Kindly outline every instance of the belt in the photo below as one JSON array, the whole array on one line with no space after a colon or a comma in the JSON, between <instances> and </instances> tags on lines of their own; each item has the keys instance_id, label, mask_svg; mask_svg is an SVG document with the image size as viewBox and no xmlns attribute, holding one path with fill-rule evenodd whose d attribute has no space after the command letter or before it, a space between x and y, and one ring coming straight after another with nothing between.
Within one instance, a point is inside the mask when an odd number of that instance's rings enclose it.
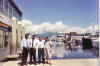
<instances>
[{"instance_id":1,"label":"belt","mask_svg":"<svg viewBox=\"0 0 100 66\"><path fill-rule=\"evenodd\" d=\"M43 48L37 48L40 49L45 49Z\"/></svg>"}]
</instances>

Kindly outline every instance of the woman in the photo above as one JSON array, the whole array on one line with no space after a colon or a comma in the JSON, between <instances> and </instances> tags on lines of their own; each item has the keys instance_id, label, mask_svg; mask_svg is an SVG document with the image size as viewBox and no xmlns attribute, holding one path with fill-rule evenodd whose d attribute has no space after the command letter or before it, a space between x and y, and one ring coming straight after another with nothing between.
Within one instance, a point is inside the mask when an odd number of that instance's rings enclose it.
<instances>
[{"instance_id":1,"label":"woman","mask_svg":"<svg viewBox=\"0 0 100 66\"><path fill-rule=\"evenodd\" d=\"M51 42L48 37L45 38L45 56L46 56L46 59L48 64L49 63L51 65ZM49 61L49 62L48 62Z\"/></svg>"}]
</instances>

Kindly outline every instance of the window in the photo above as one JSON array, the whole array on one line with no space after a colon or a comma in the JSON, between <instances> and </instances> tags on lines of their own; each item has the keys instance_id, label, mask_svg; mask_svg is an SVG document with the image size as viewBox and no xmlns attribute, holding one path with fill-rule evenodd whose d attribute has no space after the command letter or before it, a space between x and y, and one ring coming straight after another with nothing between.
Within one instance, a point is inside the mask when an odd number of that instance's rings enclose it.
<instances>
[{"instance_id":1,"label":"window","mask_svg":"<svg viewBox=\"0 0 100 66\"><path fill-rule=\"evenodd\" d=\"M9 18L12 18L12 9L13 8L9 7Z\"/></svg>"},{"instance_id":2,"label":"window","mask_svg":"<svg viewBox=\"0 0 100 66\"><path fill-rule=\"evenodd\" d=\"M9 47L9 43L11 43L11 41L9 41L9 32L7 31L0 30L0 50L1 48L5 48Z\"/></svg>"},{"instance_id":3,"label":"window","mask_svg":"<svg viewBox=\"0 0 100 66\"><path fill-rule=\"evenodd\" d=\"M0 12L3 12L3 0L0 0Z\"/></svg>"},{"instance_id":4,"label":"window","mask_svg":"<svg viewBox=\"0 0 100 66\"><path fill-rule=\"evenodd\" d=\"M8 2L5 0L4 5L4 7L5 15L8 16Z\"/></svg>"},{"instance_id":5,"label":"window","mask_svg":"<svg viewBox=\"0 0 100 66\"><path fill-rule=\"evenodd\" d=\"M0 48L3 48L3 32L4 31L0 30Z\"/></svg>"},{"instance_id":6,"label":"window","mask_svg":"<svg viewBox=\"0 0 100 66\"><path fill-rule=\"evenodd\" d=\"M4 43L4 48L8 47L8 32L6 30L4 33L4 40L5 38Z\"/></svg>"},{"instance_id":7,"label":"window","mask_svg":"<svg viewBox=\"0 0 100 66\"><path fill-rule=\"evenodd\" d=\"M17 14L15 10L13 8L13 18L14 16L17 20Z\"/></svg>"},{"instance_id":8,"label":"window","mask_svg":"<svg viewBox=\"0 0 100 66\"><path fill-rule=\"evenodd\" d=\"M20 22L21 18L21 17L18 13L18 19Z\"/></svg>"},{"instance_id":9,"label":"window","mask_svg":"<svg viewBox=\"0 0 100 66\"><path fill-rule=\"evenodd\" d=\"M9 0L9 18L12 19L13 13L13 7L11 2Z\"/></svg>"}]
</instances>

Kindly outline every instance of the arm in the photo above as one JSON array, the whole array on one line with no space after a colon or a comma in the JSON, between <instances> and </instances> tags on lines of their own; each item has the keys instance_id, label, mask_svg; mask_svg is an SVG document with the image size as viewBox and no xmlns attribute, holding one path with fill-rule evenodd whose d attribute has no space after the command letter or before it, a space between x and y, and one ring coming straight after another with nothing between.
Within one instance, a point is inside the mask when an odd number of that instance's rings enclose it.
<instances>
[{"instance_id":1,"label":"arm","mask_svg":"<svg viewBox=\"0 0 100 66\"><path fill-rule=\"evenodd\" d=\"M32 43L32 42L31 38L28 42L28 46L31 47Z\"/></svg>"},{"instance_id":2,"label":"arm","mask_svg":"<svg viewBox=\"0 0 100 66\"><path fill-rule=\"evenodd\" d=\"M49 44L50 46L50 53L52 49L52 43L51 40Z\"/></svg>"},{"instance_id":3,"label":"arm","mask_svg":"<svg viewBox=\"0 0 100 66\"><path fill-rule=\"evenodd\" d=\"M21 42L21 49L23 49L24 43L24 38Z\"/></svg>"},{"instance_id":4,"label":"arm","mask_svg":"<svg viewBox=\"0 0 100 66\"><path fill-rule=\"evenodd\" d=\"M38 43L38 42L39 41L35 40L34 45L33 45L36 50L39 46Z\"/></svg>"},{"instance_id":5,"label":"arm","mask_svg":"<svg viewBox=\"0 0 100 66\"><path fill-rule=\"evenodd\" d=\"M51 40L49 46L50 44L50 48L52 48L52 43Z\"/></svg>"}]
</instances>

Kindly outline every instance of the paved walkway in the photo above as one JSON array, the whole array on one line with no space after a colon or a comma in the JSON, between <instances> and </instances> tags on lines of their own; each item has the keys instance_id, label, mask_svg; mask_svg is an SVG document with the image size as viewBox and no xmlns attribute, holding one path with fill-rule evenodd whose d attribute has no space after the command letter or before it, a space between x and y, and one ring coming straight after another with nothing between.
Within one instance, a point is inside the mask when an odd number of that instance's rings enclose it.
<instances>
[{"instance_id":1,"label":"paved walkway","mask_svg":"<svg viewBox=\"0 0 100 66\"><path fill-rule=\"evenodd\" d=\"M30 65L29 64L26 66L99 66L99 59L68 59L66 60L52 60L52 65L44 64L45 65L41 64L33 65L34 64ZM20 61L10 61L1 63L0 62L0 66L20 66Z\"/></svg>"}]
</instances>

